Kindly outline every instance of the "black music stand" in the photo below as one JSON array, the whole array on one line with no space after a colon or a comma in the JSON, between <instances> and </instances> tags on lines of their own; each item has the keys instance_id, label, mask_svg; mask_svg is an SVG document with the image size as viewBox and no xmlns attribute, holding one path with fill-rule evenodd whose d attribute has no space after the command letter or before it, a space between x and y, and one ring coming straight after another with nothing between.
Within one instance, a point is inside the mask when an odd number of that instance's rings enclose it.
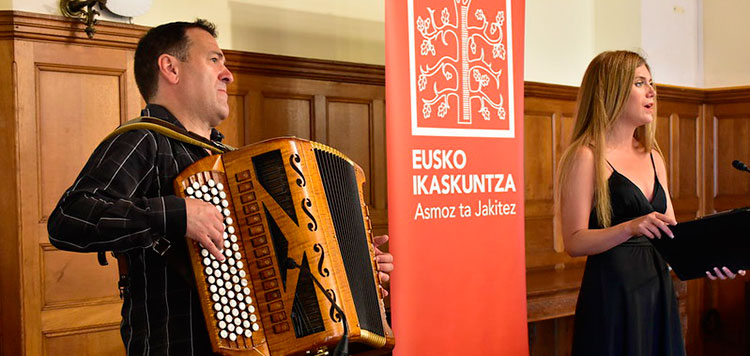
<instances>
[{"instance_id":1,"label":"black music stand","mask_svg":"<svg viewBox=\"0 0 750 356\"><path fill-rule=\"evenodd\" d=\"M681 280L685 280L706 277L705 272L711 270L715 267L727 267L734 272L740 269L750 269L750 207L745 207L706 216L699 219L678 224L670 227L675 237L671 239L663 234L661 239L650 239L652 243L672 268Z\"/></svg>"}]
</instances>

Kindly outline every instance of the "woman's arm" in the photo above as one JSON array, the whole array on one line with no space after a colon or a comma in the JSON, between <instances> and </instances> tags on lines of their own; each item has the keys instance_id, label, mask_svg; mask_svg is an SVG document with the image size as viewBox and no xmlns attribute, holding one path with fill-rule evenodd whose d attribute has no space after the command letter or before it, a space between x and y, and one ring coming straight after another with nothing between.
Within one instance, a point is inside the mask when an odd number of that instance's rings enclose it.
<instances>
[{"instance_id":1,"label":"woman's arm","mask_svg":"<svg viewBox=\"0 0 750 356\"><path fill-rule=\"evenodd\" d=\"M573 257L597 254L608 250L620 244L633 236L642 235L652 238L661 237L662 233L672 236L667 224L675 224L674 218L668 215L654 212L614 226L602 229L589 229L588 225L594 198L595 173L594 156L592 150L586 147L582 147L575 152L571 169L561 188L560 200L560 208L563 238L566 252ZM671 203L668 197L668 206L667 213L671 212Z\"/></svg>"}]
</instances>

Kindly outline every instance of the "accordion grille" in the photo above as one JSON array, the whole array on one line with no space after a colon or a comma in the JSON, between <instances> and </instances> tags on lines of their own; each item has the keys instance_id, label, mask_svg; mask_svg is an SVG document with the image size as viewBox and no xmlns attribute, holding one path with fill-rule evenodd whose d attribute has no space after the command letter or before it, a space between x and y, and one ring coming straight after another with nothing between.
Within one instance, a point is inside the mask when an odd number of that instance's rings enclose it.
<instances>
[{"instance_id":1,"label":"accordion grille","mask_svg":"<svg viewBox=\"0 0 750 356\"><path fill-rule=\"evenodd\" d=\"M384 337L384 332L381 317L379 313L379 301L370 260L367 233L362 217L362 211L354 167L347 160L336 155L319 149L315 149L315 154L325 192L330 210L332 220L355 307L361 328Z\"/></svg>"}]
</instances>

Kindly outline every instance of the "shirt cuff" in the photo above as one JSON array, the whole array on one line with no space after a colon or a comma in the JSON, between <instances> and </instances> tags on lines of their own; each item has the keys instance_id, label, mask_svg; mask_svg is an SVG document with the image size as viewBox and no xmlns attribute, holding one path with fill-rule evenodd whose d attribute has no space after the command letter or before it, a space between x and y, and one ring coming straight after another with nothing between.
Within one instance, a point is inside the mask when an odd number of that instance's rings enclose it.
<instances>
[{"instance_id":1,"label":"shirt cuff","mask_svg":"<svg viewBox=\"0 0 750 356\"><path fill-rule=\"evenodd\" d=\"M157 252L163 255L169 248L173 240L185 237L186 230L186 209L184 199L173 195L152 199L149 212L153 234L153 243L152 248Z\"/></svg>"}]
</instances>

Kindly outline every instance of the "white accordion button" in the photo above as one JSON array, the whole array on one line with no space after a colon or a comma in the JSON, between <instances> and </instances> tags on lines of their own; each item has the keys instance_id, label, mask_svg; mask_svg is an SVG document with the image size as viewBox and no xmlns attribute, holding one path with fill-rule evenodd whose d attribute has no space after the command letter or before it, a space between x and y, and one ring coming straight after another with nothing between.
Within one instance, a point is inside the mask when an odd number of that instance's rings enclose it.
<instances>
[{"instance_id":1,"label":"white accordion button","mask_svg":"<svg viewBox=\"0 0 750 356\"><path fill-rule=\"evenodd\" d=\"M227 295L230 299L234 299L235 295L235 292L231 290L229 290L227 294ZM232 305L233 308L236 305Z\"/></svg>"},{"instance_id":2,"label":"white accordion button","mask_svg":"<svg viewBox=\"0 0 750 356\"><path fill-rule=\"evenodd\" d=\"M211 298L213 302L219 302L220 300L220 299L219 295L215 294L212 294Z\"/></svg>"},{"instance_id":3,"label":"white accordion button","mask_svg":"<svg viewBox=\"0 0 750 356\"><path fill-rule=\"evenodd\" d=\"M218 183L216 186L217 189L221 191L224 190L224 187L222 183Z\"/></svg>"},{"instance_id":4,"label":"white accordion button","mask_svg":"<svg viewBox=\"0 0 750 356\"><path fill-rule=\"evenodd\" d=\"M227 248L227 249L224 250L224 254L226 257L230 257L232 254L232 250Z\"/></svg>"},{"instance_id":5,"label":"white accordion button","mask_svg":"<svg viewBox=\"0 0 750 356\"><path fill-rule=\"evenodd\" d=\"M213 179L209 179L207 183L209 187L213 187L217 184L216 183Z\"/></svg>"},{"instance_id":6,"label":"white accordion button","mask_svg":"<svg viewBox=\"0 0 750 356\"><path fill-rule=\"evenodd\" d=\"M214 271L212 267L208 266L205 269L205 274L208 275L213 275L213 273Z\"/></svg>"},{"instance_id":7,"label":"white accordion button","mask_svg":"<svg viewBox=\"0 0 750 356\"><path fill-rule=\"evenodd\" d=\"M253 323L252 328L253 331L258 331L260 329L258 324L257 323Z\"/></svg>"},{"instance_id":8,"label":"white accordion button","mask_svg":"<svg viewBox=\"0 0 750 356\"><path fill-rule=\"evenodd\" d=\"M209 284L213 284L217 281L216 280L214 276L208 276L207 281L208 279Z\"/></svg>"},{"instance_id":9,"label":"white accordion button","mask_svg":"<svg viewBox=\"0 0 750 356\"><path fill-rule=\"evenodd\" d=\"M246 308L246 304L245 303L241 301L238 305L239 309L243 311L243 318L246 319L247 317L247 313L248 312L244 311Z\"/></svg>"},{"instance_id":10,"label":"white accordion button","mask_svg":"<svg viewBox=\"0 0 750 356\"><path fill-rule=\"evenodd\" d=\"M208 186L204 185L203 184L200 188L200 189L203 193L207 193L209 190Z\"/></svg>"},{"instance_id":11,"label":"white accordion button","mask_svg":"<svg viewBox=\"0 0 750 356\"><path fill-rule=\"evenodd\" d=\"M232 243L236 243L238 239L236 235L232 234L229 238Z\"/></svg>"},{"instance_id":12,"label":"white accordion button","mask_svg":"<svg viewBox=\"0 0 750 356\"><path fill-rule=\"evenodd\" d=\"M210 191L210 193L214 196L218 195L219 192L218 191L216 188L212 188Z\"/></svg>"},{"instance_id":13,"label":"white accordion button","mask_svg":"<svg viewBox=\"0 0 750 356\"><path fill-rule=\"evenodd\" d=\"M228 209L224 209L222 213L223 213L223 215L227 217L230 216L230 212L231 213Z\"/></svg>"},{"instance_id":14,"label":"white accordion button","mask_svg":"<svg viewBox=\"0 0 750 356\"><path fill-rule=\"evenodd\" d=\"M218 323L219 330L220 329L226 329L227 325L227 323L225 321L221 320Z\"/></svg>"},{"instance_id":15,"label":"white accordion button","mask_svg":"<svg viewBox=\"0 0 750 356\"><path fill-rule=\"evenodd\" d=\"M221 201L221 205L223 208L227 208L229 205L228 201L227 200L223 200Z\"/></svg>"},{"instance_id":16,"label":"white accordion button","mask_svg":"<svg viewBox=\"0 0 750 356\"><path fill-rule=\"evenodd\" d=\"M237 262L237 267L238 269L242 269L244 265L242 261L241 260Z\"/></svg>"},{"instance_id":17,"label":"white accordion button","mask_svg":"<svg viewBox=\"0 0 750 356\"><path fill-rule=\"evenodd\" d=\"M226 193L222 191L220 191L218 197L222 199L226 199Z\"/></svg>"},{"instance_id":18,"label":"white accordion button","mask_svg":"<svg viewBox=\"0 0 750 356\"><path fill-rule=\"evenodd\" d=\"M185 191L186 195L191 196L193 195L195 191L192 187L188 186L186 190Z\"/></svg>"},{"instance_id":19,"label":"white accordion button","mask_svg":"<svg viewBox=\"0 0 750 356\"><path fill-rule=\"evenodd\" d=\"M231 312L231 308L230 307L225 305L222 309L225 314L229 314Z\"/></svg>"},{"instance_id":20,"label":"white accordion button","mask_svg":"<svg viewBox=\"0 0 750 356\"><path fill-rule=\"evenodd\" d=\"M255 307L251 305L250 305L247 310L249 311L247 312L254 313L255 311Z\"/></svg>"},{"instance_id":21,"label":"white accordion button","mask_svg":"<svg viewBox=\"0 0 750 356\"><path fill-rule=\"evenodd\" d=\"M220 203L220 199L217 197L213 197L212 201L213 205L218 206Z\"/></svg>"},{"instance_id":22,"label":"white accordion button","mask_svg":"<svg viewBox=\"0 0 750 356\"><path fill-rule=\"evenodd\" d=\"M246 295L250 295L250 289L246 287L246 288L243 289L243 293ZM252 303L250 302L252 301L248 302L248 304Z\"/></svg>"},{"instance_id":23,"label":"white accordion button","mask_svg":"<svg viewBox=\"0 0 750 356\"><path fill-rule=\"evenodd\" d=\"M234 317L235 317L239 316L239 311L236 309L232 309L231 312Z\"/></svg>"},{"instance_id":24,"label":"white accordion button","mask_svg":"<svg viewBox=\"0 0 750 356\"><path fill-rule=\"evenodd\" d=\"M230 333L229 335L229 339L232 341L236 341L237 339L237 335L234 333Z\"/></svg>"},{"instance_id":25,"label":"white accordion button","mask_svg":"<svg viewBox=\"0 0 750 356\"><path fill-rule=\"evenodd\" d=\"M244 270L240 269L239 272L239 277L243 278L246 277L246 272ZM246 284L243 284L243 286L246 286Z\"/></svg>"},{"instance_id":26,"label":"white accordion button","mask_svg":"<svg viewBox=\"0 0 750 356\"><path fill-rule=\"evenodd\" d=\"M195 191L195 194L193 196L200 199L200 197L201 199L203 195L201 191Z\"/></svg>"},{"instance_id":27,"label":"white accordion button","mask_svg":"<svg viewBox=\"0 0 750 356\"><path fill-rule=\"evenodd\" d=\"M237 307L237 301L235 299L231 299L230 301L229 299L229 303L230 307L235 308Z\"/></svg>"},{"instance_id":28,"label":"white accordion button","mask_svg":"<svg viewBox=\"0 0 750 356\"><path fill-rule=\"evenodd\" d=\"M242 335L244 331L243 327L237 326L235 330L235 331L238 335Z\"/></svg>"},{"instance_id":29,"label":"white accordion button","mask_svg":"<svg viewBox=\"0 0 750 356\"><path fill-rule=\"evenodd\" d=\"M213 293L217 293L218 289L216 285L212 284L209 287L210 292Z\"/></svg>"},{"instance_id":30,"label":"white accordion button","mask_svg":"<svg viewBox=\"0 0 750 356\"><path fill-rule=\"evenodd\" d=\"M229 300L226 296L222 296L220 300L221 300L221 304L226 305L228 304Z\"/></svg>"},{"instance_id":31,"label":"white accordion button","mask_svg":"<svg viewBox=\"0 0 750 356\"><path fill-rule=\"evenodd\" d=\"M228 332L225 330L221 330L220 335L221 338L226 339L228 336Z\"/></svg>"},{"instance_id":32,"label":"white accordion button","mask_svg":"<svg viewBox=\"0 0 750 356\"><path fill-rule=\"evenodd\" d=\"M224 248L230 248L231 246L231 242L228 240L224 240Z\"/></svg>"},{"instance_id":33,"label":"white accordion button","mask_svg":"<svg viewBox=\"0 0 750 356\"><path fill-rule=\"evenodd\" d=\"M239 251L239 245L237 244L233 244L232 246L232 250L235 252Z\"/></svg>"},{"instance_id":34,"label":"white accordion button","mask_svg":"<svg viewBox=\"0 0 750 356\"><path fill-rule=\"evenodd\" d=\"M211 260L207 257L203 259L203 264L206 266L210 266L211 264Z\"/></svg>"},{"instance_id":35,"label":"white accordion button","mask_svg":"<svg viewBox=\"0 0 750 356\"><path fill-rule=\"evenodd\" d=\"M232 283L228 280L229 278L228 273L227 276L225 283L225 288L228 289L232 289Z\"/></svg>"},{"instance_id":36,"label":"white accordion button","mask_svg":"<svg viewBox=\"0 0 750 356\"><path fill-rule=\"evenodd\" d=\"M194 182L192 183L192 187L194 190L198 190L200 188L200 184L198 182Z\"/></svg>"},{"instance_id":37,"label":"white accordion button","mask_svg":"<svg viewBox=\"0 0 750 356\"><path fill-rule=\"evenodd\" d=\"M230 234L234 234L235 232L235 228L233 226L229 226L227 229L227 232Z\"/></svg>"},{"instance_id":38,"label":"white accordion button","mask_svg":"<svg viewBox=\"0 0 750 356\"><path fill-rule=\"evenodd\" d=\"M233 321L236 326L240 326L241 324L241 320L239 318L235 318L234 321Z\"/></svg>"},{"instance_id":39,"label":"white accordion button","mask_svg":"<svg viewBox=\"0 0 750 356\"><path fill-rule=\"evenodd\" d=\"M209 253L207 249L203 248L201 250L201 256L204 257L208 257Z\"/></svg>"},{"instance_id":40,"label":"white accordion button","mask_svg":"<svg viewBox=\"0 0 750 356\"><path fill-rule=\"evenodd\" d=\"M228 324L231 324L234 318L228 313L227 313L224 319Z\"/></svg>"},{"instance_id":41,"label":"white accordion button","mask_svg":"<svg viewBox=\"0 0 750 356\"><path fill-rule=\"evenodd\" d=\"M232 263L230 263L230 272L232 275L236 275L237 273L237 268L233 266L232 265L231 267ZM234 283L236 283L235 281Z\"/></svg>"},{"instance_id":42,"label":"white accordion button","mask_svg":"<svg viewBox=\"0 0 750 356\"><path fill-rule=\"evenodd\" d=\"M244 271L243 269L240 274L242 278L240 282L243 287L247 287L248 283L247 279L243 278L246 277L242 275Z\"/></svg>"},{"instance_id":43,"label":"white accordion button","mask_svg":"<svg viewBox=\"0 0 750 356\"><path fill-rule=\"evenodd\" d=\"M228 225L232 225L233 221L231 217L227 217L225 220L226 224Z\"/></svg>"},{"instance_id":44,"label":"white accordion button","mask_svg":"<svg viewBox=\"0 0 750 356\"><path fill-rule=\"evenodd\" d=\"M245 300L245 303L249 305L252 304L252 298L249 296L247 296ZM248 294L250 293L245 293Z\"/></svg>"},{"instance_id":45,"label":"white accordion button","mask_svg":"<svg viewBox=\"0 0 750 356\"><path fill-rule=\"evenodd\" d=\"M216 303L214 304L214 308L217 312L218 311L222 310L222 305L220 303Z\"/></svg>"},{"instance_id":46,"label":"white accordion button","mask_svg":"<svg viewBox=\"0 0 750 356\"><path fill-rule=\"evenodd\" d=\"M226 295L226 291L223 287L219 287L218 293L220 294L218 295L224 296Z\"/></svg>"},{"instance_id":47,"label":"white accordion button","mask_svg":"<svg viewBox=\"0 0 750 356\"><path fill-rule=\"evenodd\" d=\"M250 328L251 326L251 325L250 321L246 320L244 320L243 322L243 326L246 328ZM247 313L242 313L245 314ZM246 319L246 317L244 318Z\"/></svg>"},{"instance_id":48,"label":"white accordion button","mask_svg":"<svg viewBox=\"0 0 750 356\"><path fill-rule=\"evenodd\" d=\"M242 292L241 291L241 287L238 285L234 285L234 290L238 293Z\"/></svg>"},{"instance_id":49,"label":"white accordion button","mask_svg":"<svg viewBox=\"0 0 750 356\"><path fill-rule=\"evenodd\" d=\"M218 278L220 278L222 275L221 271L219 269L215 269L217 270L214 270L214 276Z\"/></svg>"},{"instance_id":50,"label":"white accordion button","mask_svg":"<svg viewBox=\"0 0 750 356\"><path fill-rule=\"evenodd\" d=\"M257 316L255 314L251 314L250 317L250 321L252 322L256 322L257 320Z\"/></svg>"},{"instance_id":51,"label":"white accordion button","mask_svg":"<svg viewBox=\"0 0 750 356\"><path fill-rule=\"evenodd\" d=\"M216 260L214 260L211 265L214 269L218 269L220 267L220 263Z\"/></svg>"},{"instance_id":52,"label":"white accordion button","mask_svg":"<svg viewBox=\"0 0 750 356\"><path fill-rule=\"evenodd\" d=\"M251 338L252 336L252 331L248 329L246 329L244 333L245 337L247 338Z\"/></svg>"},{"instance_id":53,"label":"white accordion button","mask_svg":"<svg viewBox=\"0 0 750 356\"><path fill-rule=\"evenodd\" d=\"M203 200L207 202L208 202L212 199L211 198L208 194L204 194L203 196Z\"/></svg>"},{"instance_id":54,"label":"white accordion button","mask_svg":"<svg viewBox=\"0 0 750 356\"><path fill-rule=\"evenodd\" d=\"M235 275L236 276L232 276L232 283L236 284L239 283L240 279L239 277Z\"/></svg>"},{"instance_id":55,"label":"white accordion button","mask_svg":"<svg viewBox=\"0 0 750 356\"><path fill-rule=\"evenodd\" d=\"M223 320L224 318L224 313L220 311L216 312L216 319L219 320Z\"/></svg>"}]
</instances>

